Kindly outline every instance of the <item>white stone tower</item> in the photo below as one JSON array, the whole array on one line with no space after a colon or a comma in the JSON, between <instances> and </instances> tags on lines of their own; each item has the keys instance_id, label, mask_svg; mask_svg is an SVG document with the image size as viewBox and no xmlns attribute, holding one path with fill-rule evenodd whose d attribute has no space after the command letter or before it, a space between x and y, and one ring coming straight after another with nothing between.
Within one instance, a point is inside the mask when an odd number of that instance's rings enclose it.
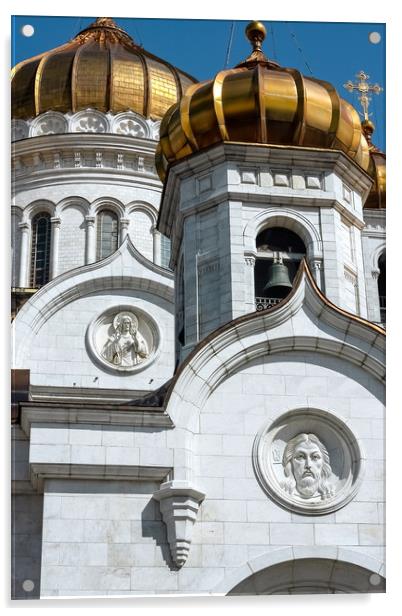
<instances>
[{"instance_id":1,"label":"white stone tower","mask_svg":"<svg viewBox=\"0 0 402 616\"><path fill-rule=\"evenodd\" d=\"M295 69L284 69L266 58L260 48L265 33L257 28L247 30L254 47L252 55L233 70L223 71L201 87L192 86L182 103L165 117L162 124L158 168L162 178L169 163L159 220L159 229L172 240L172 263L176 278L176 328L182 357L214 329L241 315L274 305L277 298L270 298L262 291L269 278L269 264L276 258L279 246L281 259L290 266L291 279L301 258L305 257L319 287L330 301L345 310L364 318L368 317L369 305L363 259L364 205L372 186L372 179L367 171L371 162L368 143L357 113L328 83L304 77Z\"/></svg>"}]
</instances>

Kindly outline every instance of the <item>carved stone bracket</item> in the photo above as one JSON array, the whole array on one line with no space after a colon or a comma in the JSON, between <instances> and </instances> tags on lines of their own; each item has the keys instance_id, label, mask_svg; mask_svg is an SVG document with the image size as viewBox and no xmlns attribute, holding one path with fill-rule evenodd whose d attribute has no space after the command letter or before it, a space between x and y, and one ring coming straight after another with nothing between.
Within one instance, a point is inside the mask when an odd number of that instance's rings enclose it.
<instances>
[{"instance_id":1,"label":"carved stone bracket","mask_svg":"<svg viewBox=\"0 0 402 616\"><path fill-rule=\"evenodd\" d=\"M245 264L253 268L255 267L256 258L253 256L245 256Z\"/></svg>"},{"instance_id":2,"label":"carved stone bracket","mask_svg":"<svg viewBox=\"0 0 402 616\"><path fill-rule=\"evenodd\" d=\"M200 504L206 495L192 486L189 481L179 480L174 480L163 483L160 490L156 492L153 496L160 504L160 509L164 522L167 527L167 535L173 561L180 567L186 562L189 553L193 530Z\"/></svg>"}]
</instances>

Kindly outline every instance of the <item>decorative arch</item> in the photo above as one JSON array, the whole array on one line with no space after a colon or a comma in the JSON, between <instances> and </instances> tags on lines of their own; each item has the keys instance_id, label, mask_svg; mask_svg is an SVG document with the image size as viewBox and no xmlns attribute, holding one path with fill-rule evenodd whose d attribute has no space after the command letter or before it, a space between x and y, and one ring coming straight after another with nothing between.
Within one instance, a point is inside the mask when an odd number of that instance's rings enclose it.
<instances>
[{"instance_id":1,"label":"decorative arch","mask_svg":"<svg viewBox=\"0 0 402 616\"><path fill-rule=\"evenodd\" d=\"M56 111L48 111L36 117L31 123L29 130L29 137L41 136L51 134L62 134L68 132L68 121L63 113Z\"/></svg>"},{"instance_id":2,"label":"decorative arch","mask_svg":"<svg viewBox=\"0 0 402 616\"><path fill-rule=\"evenodd\" d=\"M128 231L134 244L141 253L148 259L152 261L158 260L158 255L160 251L160 242L157 243L157 238L155 234L157 219L157 212L155 208L147 202L138 201L127 207L130 222Z\"/></svg>"},{"instance_id":3,"label":"decorative arch","mask_svg":"<svg viewBox=\"0 0 402 616\"><path fill-rule=\"evenodd\" d=\"M127 236L118 250L101 261L90 263L62 273L36 292L26 304L22 307L12 325L15 338L14 367L24 366L25 358L32 342L32 338L37 335L44 323L56 312L75 299L98 290L109 291L116 288L111 275L111 267L113 263L122 263L121 270L126 272L131 271L131 275L124 275L119 281L119 285L126 289L137 289L156 296L172 305L173 310L174 295L173 286L173 274L165 269L149 261L138 252Z\"/></svg>"},{"instance_id":4,"label":"decorative arch","mask_svg":"<svg viewBox=\"0 0 402 616\"><path fill-rule=\"evenodd\" d=\"M289 209L282 208L276 209L264 210L257 214L253 219L249 221L244 230L244 246L246 251L256 252L256 237L264 228L278 226L286 228L298 234L304 242L306 246L308 258L322 258L322 242L320 234L312 223L304 215Z\"/></svg>"},{"instance_id":5,"label":"decorative arch","mask_svg":"<svg viewBox=\"0 0 402 616\"><path fill-rule=\"evenodd\" d=\"M127 215L133 214L136 211L141 211L150 216L154 225L156 225L158 216L158 212L156 208L151 204L147 202L143 201L137 201L127 204L126 209Z\"/></svg>"},{"instance_id":6,"label":"decorative arch","mask_svg":"<svg viewBox=\"0 0 402 616\"><path fill-rule=\"evenodd\" d=\"M73 206L78 209L79 209L81 213L85 216L89 215L90 207L90 202L84 198L79 196L73 196L62 199L58 204L57 202L55 215L61 215L63 211L69 207Z\"/></svg>"},{"instance_id":7,"label":"decorative arch","mask_svg":"<svg viewBox=\"0 0 402 616\"><path fill-rule=\"evenodd\" d=\"M110 133L110 123L108 117L104 113L92 108L87 108L89 109L82 110L75 113L69 118L69 132L88 133Z\"/></svg>"},{"instance_id":8,"label":"decorative arch","mask_svg":"<svg viewBox=\"0 0 402 616\"><path fill-rule=\"evenodd\" d=\"M214 594L234 595L259 594L279 594L315 592L342 592L346 593L359 592L384 592L385 588L384 569L384 563L363 553L343 548L320 546L296 546L276 550L262 555L249 561L227 574L224 578L213 590Z\"/></svg>"},{"instance_id":9,"label":"decorative arch","mask_svg":"<svg viewBox=\"0 0 402 616\"><path fill-rule=\"evenodd\" d=\"M19 222L22 221L24 209L17 205L12 205L11 208L11 215L16 217L19 221Z\"/></svg>"},{"instance_id":10,"label":"decorative arch","mask_svg":"<svg viewBox=\"0 0 402 616\"><path fill-rule=\"evenodd\" d=\"M167 411L175 423L185 419L186 425L193 421L213 391L229 376L249 362L264 356L289 351L311 351L335 356L349 364L357 365L377 380L383 386L385 375L385 338L383 329L332 304L319 290L307 265L303 261L292 291L284 300L268 311L251 313L238 318L216 330L209 337L198 344L182 363L177 371L168 391L165 403Z\"/></svg>"},{"instance_id":11,"label":"decorative arch","mask_svg":"<svg viewBox=\"0 0 402 616\"><path fill-rule=\"evenodd\" d=\"M371 258L371 262L372 270L375 271L379 269L378 267L378 263L380 258L386 251L386 243L384 242L382 243L376 247L372 253Z\"/></svg>"},{"instance_id":12,"label":"decorative arch","mask_svg":"<svg viewBox=\"0 0 402 616\"><path fill-rule=\"evenodd\" d=\"M54 217L56 212L56 204L49 200L42 199L33 202L23 209L23 222L29 222L33 219L35 215L43 211L47 213L52 217Z\"/></svg>"},{"instance_id":13,"label":"decorative arch","mask_svg":"<svg viewBox=\"0 0 402 616\"><path fill-rule=\"evenodd\" d=\"M111 133L126 135L139 138L150 138L150 128L145 119L145 118L134 112L130 111L127 111L116 114L111 120Z\"/></svg>"},{"instance_id":14,"label":"decorative arch","mask_svg":"<svg viewBox=\"0 0 402 616\"><path fill-rule=\"evenodd\" d=\"M113 211L118 215L119 220L124 217L125 213L125 207L123 203L117 199L110 197L101 197L93 202L90 207L88 214L96 216L98 212L102 209L108 209Z\"/></svg>"}]
</instances>

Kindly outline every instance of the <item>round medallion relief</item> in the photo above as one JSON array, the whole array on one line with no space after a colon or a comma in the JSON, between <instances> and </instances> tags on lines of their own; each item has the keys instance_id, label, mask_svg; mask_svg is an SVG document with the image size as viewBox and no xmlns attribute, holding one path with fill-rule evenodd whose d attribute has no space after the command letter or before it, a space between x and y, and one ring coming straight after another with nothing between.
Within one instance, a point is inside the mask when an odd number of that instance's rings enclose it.
<instances>
[{"instance_id":1,"label":"round medallion relief","mask_svg":"<svg viewBox=\"0 0 402 616\"><path fill-rule=\"evenodd\" d=\"M328 412L309 409L303 409L287 413L260 430L254 442L253 455L254 468L261 485L270 496L283 506L295 512L308 515L328 514L342 507L354 497L362 480L364 458L354 435L344 422Z\"/></svg>"},{"instance_id":2,"label":"round medallion relief","mask_svg":"<svg viewBox=\"0 0 402 616\"><path fill-rule=\"evenodd\" d=\"M160 333L157 325L150 315L136 307L130 306L119 306L107 310L95 319L90 325L87 332L87 342L92 355L103 367L111 370L130 374L142 370L151 364L157 356L160 345Z\"/></svg>"}]
</instances>

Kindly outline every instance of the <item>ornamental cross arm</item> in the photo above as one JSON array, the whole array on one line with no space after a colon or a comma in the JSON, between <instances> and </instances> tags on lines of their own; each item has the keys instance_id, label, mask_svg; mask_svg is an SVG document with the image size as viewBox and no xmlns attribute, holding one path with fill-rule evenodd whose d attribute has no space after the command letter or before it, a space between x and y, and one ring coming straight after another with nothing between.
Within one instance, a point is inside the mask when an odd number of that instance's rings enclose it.
<instances>
[{"instance_id":1,"label":"ornamental cross arm","mask_svg":"<svg viewBox=\"0 0 402 616\"><path fill-rule=\"evenodd\" d=\"M355 76L360 80L356 83L354 83L350 80L344 84L344 88L351 92L356 90L360 93L359 100L363 108L364 119L368 120L369 116L368 109L371 98L368 94L372 92L378 95L384 90L378 83L370 84L368 80L370 76L362 70Z\"/></svg>"}]
</instances>

